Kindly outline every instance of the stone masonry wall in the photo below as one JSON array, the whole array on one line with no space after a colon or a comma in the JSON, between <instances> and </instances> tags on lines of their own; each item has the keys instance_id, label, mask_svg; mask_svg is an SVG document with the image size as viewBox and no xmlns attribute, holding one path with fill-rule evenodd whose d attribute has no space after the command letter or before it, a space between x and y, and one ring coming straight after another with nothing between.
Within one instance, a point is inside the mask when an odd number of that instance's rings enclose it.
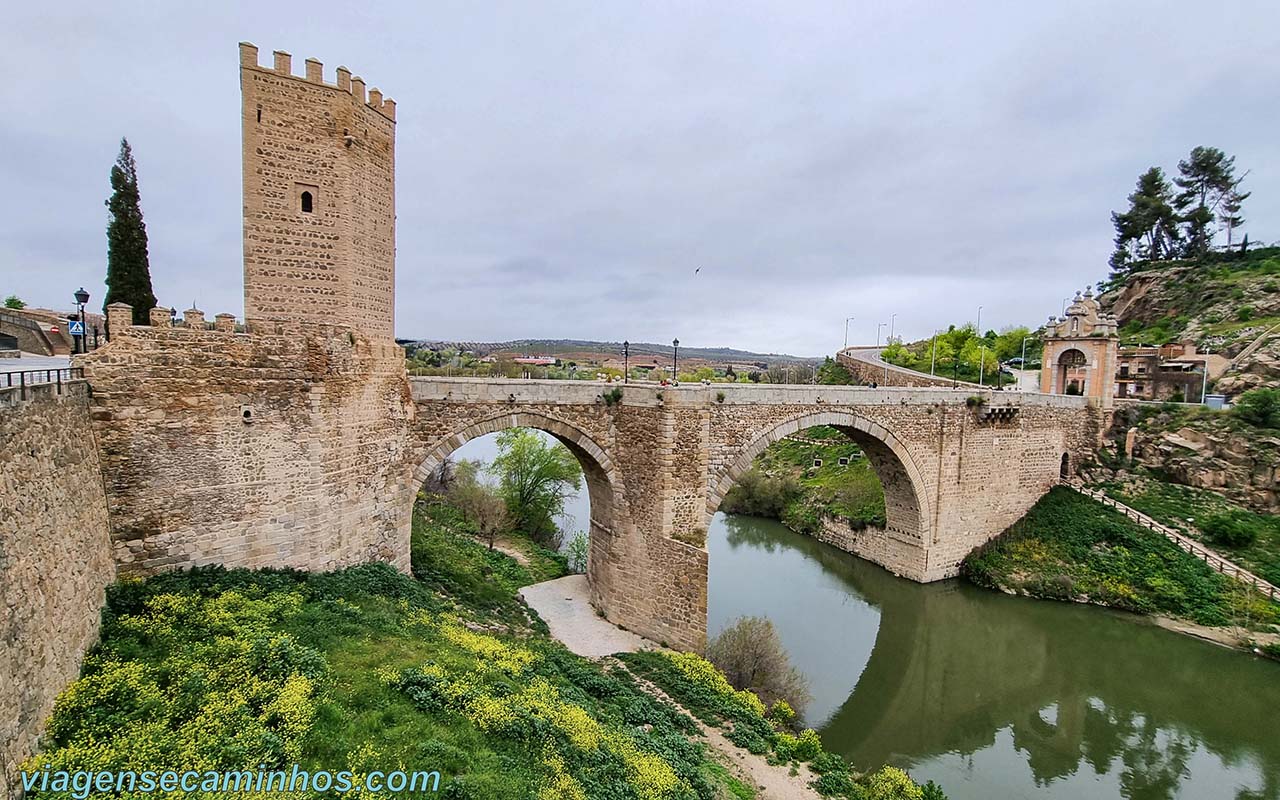
<instances>
[{"instance_id":1,"label":"stone masonry wall","mask_svg":"<svg viewBox=\"0 0 1280 800\"><path fill-rule=\"evenodd\" d=\"M109 543L107 504L90 420L88 386L80 381L64 384L61 396L53 384L27 388L28 400L22 400L18 389L0 390L0 775L8 797L18 797L17 786L12 784L18 767L34 751L57 694L78 674L83 654L96 641L105 588L116 576Z\"/></svg>"},{"instance_id":2,"label":"stone masonry wall","mask_svg":"<svg viewBox=\"0 0 1280 800\"><path fill-rule=\"evenodd\" d=\"M950 378L943 375L932 375L892 365L884 366L859 357L860 351L856 348L839 351L836 355L836 360L847 369L863 385L874 383L879 386L951 388L955 384L962 387L980 388L978 384L963 381L955 382Z\"/></svg>"},{"instance_id":3,"label":"stone masonry wall","mask_svg":"<svg viewBox=\"0 0 1280 800\"><path fill-rule=\"evenodd\" d=\"M403 366L403 350L389 341L369 339L344 328L280 324L248 334L205 329L201 315L193 328L113 326L113 341L81 359L94 390L92 416L102 455L114 553L122 572L144 574L159 570L216 563L244 567L284 566L320 570L380 559L408 569L409 506L404 497L413 492L408 467L407 425L413 412Z\"/></svg>"}]
</instances>

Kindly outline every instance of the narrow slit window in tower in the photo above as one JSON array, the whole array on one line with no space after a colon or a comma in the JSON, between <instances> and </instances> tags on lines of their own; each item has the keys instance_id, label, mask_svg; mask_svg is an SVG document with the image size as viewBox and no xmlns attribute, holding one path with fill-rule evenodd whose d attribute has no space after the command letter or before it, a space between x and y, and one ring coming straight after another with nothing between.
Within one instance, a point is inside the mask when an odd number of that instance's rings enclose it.
<instances>
[{"instance_id":1,"label":"narrow slit window in tower","mask_svg":"<svg viewBox=\"0 0 1280 800\"><path fill-rule=\"evenodd\" d=\"M304 213L313 213L313 198L312 193L308 191L304 191L301 195L301 211Z\"/></svg>"}]
</instances>

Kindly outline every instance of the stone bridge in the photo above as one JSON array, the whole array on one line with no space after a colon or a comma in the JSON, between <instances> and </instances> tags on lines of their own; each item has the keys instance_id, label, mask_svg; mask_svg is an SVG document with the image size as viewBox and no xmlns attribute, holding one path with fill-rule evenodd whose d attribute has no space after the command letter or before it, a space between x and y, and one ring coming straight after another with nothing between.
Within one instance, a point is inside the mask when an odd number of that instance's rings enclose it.
<instances>
[{"instance_id":1,"label":"stone bridge","mask_svg":"<svg viewBox=\"0 0 1280 800\"><path fill-rule=\"evenodd\" d=\"M704 545L707 526L728 490L769 443L814 425L838 427L864 450L885 489L887 529L852 532L842 544L849 550L914 580L927 582L956 575L962 557L1021 517L1077 457L1093 450L1097 433L1097 410L1079 398L999 393L978 407L970 390L826 386L702 385L671 387L637 384L624 386L619 401L606 400L603 384L556 381L412 378L415 486L449 454L470 439L514 426L544 430L566 445L583 465L591 505L589 576L593 604L611 620L656 640L699 650L705 639L707 554Z\"/></svg>"}]
</instances>

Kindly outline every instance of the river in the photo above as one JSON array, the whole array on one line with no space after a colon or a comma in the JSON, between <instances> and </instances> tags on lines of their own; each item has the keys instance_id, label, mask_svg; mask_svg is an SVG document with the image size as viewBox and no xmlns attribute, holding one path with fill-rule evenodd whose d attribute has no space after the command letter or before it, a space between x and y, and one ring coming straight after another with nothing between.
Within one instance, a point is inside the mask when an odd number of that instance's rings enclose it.
<instances>
[{"instance_id":1,"label":"river","mask_svg":"<svg viewBox=\"0 0 1280 800\"><path fill-rule=\"evenodd\" d=\"M900 765L919 781L936 780L953 800L1112 800L1280 800L1280 665L1160 629L1137 618L1092 607L1010 597L955 580L923 585L899 579L871 563L791 531L773 520L716 514L709 531L709 632L712 636L741 614L771 618L794 664L808 677L813 698L804 720L819 731L825 746L859 766ZM562 529L584 530L589 516L585 489L567 503ZM492 435L460 447L455 457L489 461L496 452Z\"/></svg>"},{"instance_id":2,"label":"river","mask_svg":"<svg viewBox=\"0 0 1280 800\"><path fill-rule=\"evenodd\" d=\"M709 632L713 635L739 614L772 618L795 665L809 678L813 697L805 722L819 730L825 746L860 766L897 764L921 782L931 779L942 785L952 800L1011 800L1015 798L1248 800L1280 797L1280 665L1169 632L1136 618L1096 608L1010 597L953 580L926 585L898 579L875 565L791 531L773 520L716 514L709 532Z\"/></svg>"}]
</instances>

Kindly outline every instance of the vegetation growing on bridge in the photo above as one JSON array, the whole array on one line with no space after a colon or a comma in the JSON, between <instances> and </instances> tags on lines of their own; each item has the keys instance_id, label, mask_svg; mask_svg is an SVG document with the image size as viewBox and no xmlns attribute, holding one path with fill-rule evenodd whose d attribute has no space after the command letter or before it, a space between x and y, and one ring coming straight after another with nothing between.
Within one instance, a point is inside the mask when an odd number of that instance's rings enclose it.
<instances>
[{"instance_id":1,"label":"vegetation growing on bridge","mask_svg":"<svg viewBox=\"0 0 1280 800\"><path fill-rule=\"evenodd\" d=\"M1093 603L1145 614L1160 614L1185 619L1206 626L1238 626L1251 629L1280 624L1280 605L1220 574L1161 535L1136 524L1118 512L1064 487L1056 487L1006 532L965 559L961 573L978 585L1041 598Z\"/></svg>"},{"instance_id":2,"label":"vegetation growing on bridge","mask_svg":"<svg viewBox=\"0 0 1280 800\"><path fill-rule=\"evenodd\" d=\"M811 534L819 530L823 516L847 520L855 528L885 526L885 511L883 487L863 452L843 432L828 426L818 426L772 444L756 458L753 468L741 477L722 502L721 511L778 519L797 532ZM840 464L840 459L848 459L847 464Z\"/></svg>"}]
</instances>

